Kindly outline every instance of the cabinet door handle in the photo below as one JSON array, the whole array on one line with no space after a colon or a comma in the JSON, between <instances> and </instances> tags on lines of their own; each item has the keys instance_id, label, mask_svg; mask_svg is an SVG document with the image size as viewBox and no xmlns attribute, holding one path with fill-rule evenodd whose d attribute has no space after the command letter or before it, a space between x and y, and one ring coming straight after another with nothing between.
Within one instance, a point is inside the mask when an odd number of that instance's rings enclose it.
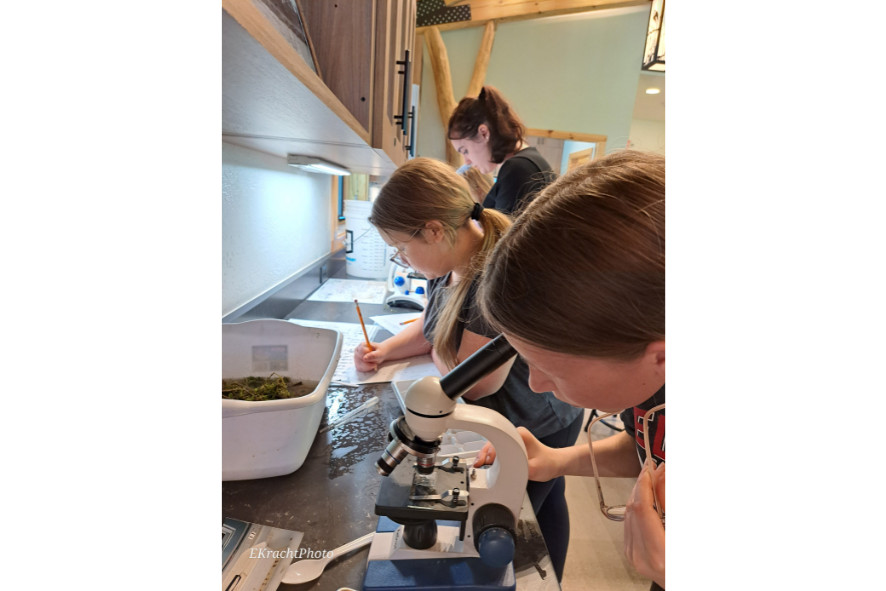
<instances>
[{"instance_id":1,"label":"cabinet door handle","mask_svg":"<svg viewBox=\"0 0 886 591\"><path fill-rule=\"evenodd\" d=\"M415 118L416 120L415 111L415 106L413 105L410 109L409 117L410 121L410 125L409 142L404 146L410 157L415 157Z\"/></svg>"},{"instance_id":2,"label":"cabinet door handle","mask_svg":"<svg viewBox=\"0 0 886 591\"><path fill-rule=\"evenodd\" d=\"M411 92L410 84L411 76L411 68L410 51L406 49L404 60L397 60L395 63L399 66L403 66L403 70L398 70L398 75L403 75L403 90L401 98L401 114L393 117L399 123L403 134L407 134L407 122Z\"/></svg>"}]
</instances>

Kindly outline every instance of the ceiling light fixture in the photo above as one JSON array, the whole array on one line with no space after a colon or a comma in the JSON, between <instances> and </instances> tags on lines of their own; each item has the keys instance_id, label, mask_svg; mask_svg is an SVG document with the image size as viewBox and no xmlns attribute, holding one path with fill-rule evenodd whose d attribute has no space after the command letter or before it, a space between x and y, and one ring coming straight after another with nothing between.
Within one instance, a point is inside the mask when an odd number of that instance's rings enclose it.
<instances>
[{"instance_id":1,"label":"ceiling light fixture","mask_svg":"<svg viewBox=\"0 0 886 591\"><path fill-rule=\"evenodd\" d=\"M665 72L665 24L664 20L665 16L665 0L653 0L651 7L643 60L642 65L642 70L650 71Z\"/></svg>"},{"instance_id":2,"label":"ceiling light fixture","mask_svg":"<svg viewBox=\"0 0 886 591\"><path fill-rule=\"evenodd\" d=\"M660 94L661 90L658 88L652 87L645 89L645 94L650 95L655 95Z\"/></svg>"},{"instance_id":3,"label":"ceiling light fixture","mask_svg":"<svg viewBox=\"0 0 886 591\"><path fill-rule=\"evenodd\" d=\"M290 154L287 157L287 163L291 166L296 167L309 172L325 174L346 176L352 174L346 168L318 157Z\"/></svg>"}]
</instances>

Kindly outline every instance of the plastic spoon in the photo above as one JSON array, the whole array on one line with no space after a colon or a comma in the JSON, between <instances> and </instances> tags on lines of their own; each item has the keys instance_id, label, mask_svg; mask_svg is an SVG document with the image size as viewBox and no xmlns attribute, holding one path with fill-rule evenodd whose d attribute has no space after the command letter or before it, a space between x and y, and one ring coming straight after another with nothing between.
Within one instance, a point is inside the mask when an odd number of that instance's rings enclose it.
<instances>
[{"instance_id":1,"label":"plastic spoon","mask_svg":"<svg viewBox=\"0 0 886 591\"><path fill-rule=\"evenodd\" d=\"M309 582L318 578L322 573L329 562L334 559L350 551L369 544L372 540L374 533L370 533L362 537L346 544L327 553L324 558L314 559L305 559L295 562L288 567L282 579L282 583L287 584L299 584Z\"/></svg>"}]
</instances>

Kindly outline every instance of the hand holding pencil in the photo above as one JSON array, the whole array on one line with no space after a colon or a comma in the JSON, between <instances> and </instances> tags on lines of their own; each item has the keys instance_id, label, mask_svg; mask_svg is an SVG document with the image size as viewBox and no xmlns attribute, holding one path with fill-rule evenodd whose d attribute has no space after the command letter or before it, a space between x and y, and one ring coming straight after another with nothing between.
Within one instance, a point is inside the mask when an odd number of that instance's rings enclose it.
<instances>
[{"instance_id":1,"label":"hand holding pencil","mask_svg":"<svg viewBox=\"0 0 886 591\"><path fill-rule=\"evenodd\" d=\"M365 339L365 343L358 344L354 351L354 356L355 368L361 372L377 371L378 367L378 362L365 359L366 356L376 353L376 348L370 343L358 301L354 299L358 315Z\"/></svg>"},{"instance_id":2,"label":"hand holding pencil","mask_svg":"<svg viewBox=\"0 0 886 591\"><path fill-rule=\"evenodd\" d=\"M359 305L358 300L356 299L354 300L361 327L363 332L367 347L370 352L375 350L371 345Z\"/></svg>"}]
</instances>

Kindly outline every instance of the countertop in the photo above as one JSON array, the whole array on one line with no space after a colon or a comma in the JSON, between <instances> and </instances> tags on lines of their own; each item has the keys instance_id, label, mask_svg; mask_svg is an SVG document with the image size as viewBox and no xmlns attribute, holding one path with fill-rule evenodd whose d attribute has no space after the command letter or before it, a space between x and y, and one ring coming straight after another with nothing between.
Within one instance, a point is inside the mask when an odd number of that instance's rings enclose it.
<instances>
[{"instance_id":1,"label":"countertop","mask_svg":"<svg viewBox=\"0 0 886 591\"><path fill-rule=\"evenodd\" d=\"M222 516L305 533L300 546L316 551L333 549L375 530L378 518L374 513L374 505L383 477L377 472L375 464L386 445L390 422L402 414L390 382L357 387L331 386L328 390L324 417L304 464L292 474L272 478L222 482ZM559 589L531 508L526 500L518 527L517 555L515 559L518 589ZM321 577L314 582L301 585L280 585L280 591L310 589L320 591L335 591L343 587L360 589L368 555L368 546L332 561ZM305 302L290 313L289 318L353 322L353 305L324 302ZM376 395L381 402L369 411L346 423L322 433L323 427ZM360 304L365 317L386 313L400 313L406 310ZM375 340L382 340L390 334L381 329Z\"/></svg>"}]
</instances>

